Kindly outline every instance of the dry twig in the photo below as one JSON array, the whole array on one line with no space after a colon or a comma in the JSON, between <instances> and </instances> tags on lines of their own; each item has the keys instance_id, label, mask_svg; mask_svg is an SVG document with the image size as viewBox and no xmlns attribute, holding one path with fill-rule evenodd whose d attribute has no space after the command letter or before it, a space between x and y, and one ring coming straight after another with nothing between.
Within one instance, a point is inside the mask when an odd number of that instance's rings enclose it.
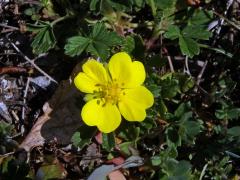
<instances>
[{"instance_id":1,"label":"dry twig","mask_svg":"<svg viewBox=\"0 0 240 180\"><path fill-rule=\"evenodd\" d=\"M19 48L12 42L7 38L7 39L16 51L27 61L36 69L45 76L53 82L57 84L59 83L55 80L44 71L34 63L34 61L29 58L21 52Z\"/></svg>"}]
</instances>

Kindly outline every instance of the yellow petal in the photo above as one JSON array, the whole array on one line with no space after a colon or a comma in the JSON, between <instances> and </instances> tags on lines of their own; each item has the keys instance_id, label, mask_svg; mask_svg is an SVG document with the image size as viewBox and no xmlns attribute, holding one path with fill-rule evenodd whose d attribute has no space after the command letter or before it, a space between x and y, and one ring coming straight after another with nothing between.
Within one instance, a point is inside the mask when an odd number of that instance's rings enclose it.
<instances>
[{"instance_id":1,"label":"yellow petal","mask_svg":"<svg viewBox=\"0 0 240 180\"><path fill-rule=\"evenodd\" d=\"M106 70L103 65L103 64L93 59L88 60L85 64L84 64L82 68L84 73L90 78L99 83L100 84L105 84L108 80L108 76Z\"/></svg>"},{"instance_id":2,"label":"yellow petal","mask_svg":"<svg viewBox=\"0 0 240 180\"><path fill-rule=\"evenodd\" d=\"M146 117L146 113L145 108L144 108L137 103L138 102L131 100L127 100L129 101L122 101L118 103L118 106L121 113L124 118L129 121L143 121Z\"/></svg>"},{"instance_id":3,"label":"yellow petal","mask_svg":"<svg viewBox=\"0 0 240 180\"><path fill-rule=\"evenodd\" d=\"M115 79L118 84L122 87L127 88L135 87L140 85L144 82L145 78L145 70L143 65L141 62L137 61L132 62L131 58L128 54L124 52L119 52L121 53L117 53L112 56L109 62L109 71L113 80Z\"/></svg>"},{"instance_id":4,"label":"yellow petal","mask_svg":"<svg viewBox=\"0 0 240 180\"><path fill-rule=\"evenodd\" d=\"M108 65L109 71L113 80L116 80L120 85L126 81L131 75L131 70L132 62L131 58L127 53L123 52L119 52L119 53L114 54L111 58Z\"/></svg>"},{"instance_id":5,"label":"yellow petal","mask_svg":"<svg viewBox=\"0 0 240 180\"><path fill-rule=\"evenodd\" d=\"M87 76L85 73L81 72L74 78L74 83L77 88L81 91L87 93L93 93L94 90L97 90L98 87L95 85L99 82Z\"/></svg>"},{"instance_id":6,"label":"yellow petal","mask_svg":"<svg viewBox=\"0 0 240 180\"><path fill-rule=\"evenodd\" d=\"M116 105L113 105L109 103L107 103L103 105L103 102L99 99L95 99L86 103L83 108L81 114L82 118L85 123L86 124L90 126L97 126L99 130L105 133L108 133L113 131L120 125L121 121L121 116L119 111Z\"/></svg>"},{"instance_id":7,"label":"yellow petal","mask_svg":"<svg viewBox=\"0 0 240 180\"><path fill-rule=\"evenodd\" d=\"M154 97L153 95L146 87L142 86L138 86L138 87L130 89L125 89L121 95L120 99L124 101L132 100L136 102L141 106L146 109L152 106L154 102Z\"/></svg>"},{"instance_id":8,"label":"yellow petal","mask_svg":"<svg viewBox=\"0 0 240 180\"><path fill-rule=\"evenodd\" d=\"M154 99L152 94L148 89L143 86L139 86L139 87L131 89L125 89L122 93L120 98L120 102L118 104L119 109L121 113L126 120L133 121L141 121L145 119L146 115L146 114L145 110L153 105Z\"/></svg>"},{"instance_id":9,"label":"yellow petal","mask_svg":"<svg viewBox=\"0 0 240 180\"><path fill-rule=\"evenodd\" d=\"M132 87L136 87L142 85L145 80L146 76L144 65L140 62L138 61L134 61L132 64L132 72L131 70L132 74L131 79L129 79L129 81L126 85L126 87L130 88Z\"/></svg>"}]
</instances>

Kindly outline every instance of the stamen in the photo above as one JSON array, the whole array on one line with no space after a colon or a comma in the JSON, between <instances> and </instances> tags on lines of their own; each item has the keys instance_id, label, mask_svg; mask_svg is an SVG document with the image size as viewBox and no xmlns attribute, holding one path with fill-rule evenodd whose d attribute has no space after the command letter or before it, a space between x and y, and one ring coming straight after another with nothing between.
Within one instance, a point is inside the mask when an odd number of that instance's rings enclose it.
<instances>
[{"instance_id":1,"label":"stamen","mask_svg":"<svg viewBox=\"0 0 240 180\"><path fill-rule=\"evenodd\" d=\"M100 105L100 100L97 100L97 104Z\"/></svg>"},{"instance_id":2,"label":"stamen","mask_svg":"<svg viewBox=\"0 0 240 180\"><path fill-rule=\"evenodd\" d=\"M104 107L107 104L105 103L117 104L119 102L120 98L119 99L121 92L122 94L122 90L121 87L117 84L119 83L113 82L109 82L109 83L105 85L101 85L97 84L95 85L99 87L97 92L94 92L95 94L94 98L100 98L103 102L102 106ZM96 103L100 104L100 101ZM115 80L116 82L116 79Z\"/></svg>"}]
</instances>

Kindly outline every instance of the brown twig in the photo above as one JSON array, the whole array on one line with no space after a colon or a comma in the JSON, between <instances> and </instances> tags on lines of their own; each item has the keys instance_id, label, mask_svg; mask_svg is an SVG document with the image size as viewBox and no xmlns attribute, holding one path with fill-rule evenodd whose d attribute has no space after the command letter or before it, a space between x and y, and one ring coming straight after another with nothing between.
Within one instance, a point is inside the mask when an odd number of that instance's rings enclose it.
<instances>
[{"instance_id":1,"label":"brown twig","mask_svg":"<svg viewBox=\"0 0 240 180\"><path fill-rule=\"evenodd\" d=\"M36 69L41 73L44 75L53 82L57 84L59 83L55 80L44 71L33 62L35 61L33 61L20 51L20 49L12 42L7 38L7 39L16 51L27 61Z\"/></svg>"},{"instance_id":2,"label":"brown twig","mask_svg":"<svg viewBox=\"0 0 240 180\"><path fill-rule=\"evenodd\" d=\"M201 70L197 77L196 83L197 87L196 85L194 91L197 92L197 91L202 79L202 77L204 73L208 63L208 60L206 60L203 65Z\"/></svg>"},{"instance_id":3,"label":"brown twig","mask_svg":"<svg viewBox=\"0 0 240 180\"><path fill-rule=\"evenodd\" d=\"M25 105L26 101L27 95L29 87L29 82L30 84L31 79L32 78L28 77L25 90L24 91L23 102ZM25 106L23 106L22 109L22 120L26 119L25 118Z\"/></svg>"},{"instance_id":4,"label":"brown twig","mask_svg":"<svg viewBox=\"0 0 240 180\"><path fill-rule=\"evenodd\" d=\"M0 67L0 75L5 74L10 74L23 73L27 73L27 69L22 67L17 67L12 66L8 67Z\"/></svg>"},{"instance_id":5,"label":"brown twig","mask_svg":"<svg viewBox=\"0 0 240 180\"><path fill-rule=\"evenodd\" d=\"M172 61L171 56L169 56L168 51L166 48L163 48L164 54L165 52L167 54L167 58L171 72L175 72L174 67Z\"/></svg>"},{"instance_id":6,"label":"brown twig","mask_svg":"<svg viewBox=\"0 0 240 180\"><path fill-rule=\"evenodd\" d=\"M14 30L19 30L19 28L17 27L11 26L1 23L0 22L0 27L2 27Z\"/></svg>"}]
</instances>

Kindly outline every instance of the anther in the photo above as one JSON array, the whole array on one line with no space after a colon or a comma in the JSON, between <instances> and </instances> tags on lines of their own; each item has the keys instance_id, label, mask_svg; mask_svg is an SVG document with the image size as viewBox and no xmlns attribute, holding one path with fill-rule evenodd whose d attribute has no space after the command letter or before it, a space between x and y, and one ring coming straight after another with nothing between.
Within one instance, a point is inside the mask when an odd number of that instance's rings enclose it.
<instances>
[{"instance_id":1,"label":"anther","mask_svg":"<svg viewBox=\"0 0 240 180\"><path fill-rule=\"evenodd\" d=\"M97 104L100 105L100 100L97 100Z\"/></svg>"}]
</instances>

